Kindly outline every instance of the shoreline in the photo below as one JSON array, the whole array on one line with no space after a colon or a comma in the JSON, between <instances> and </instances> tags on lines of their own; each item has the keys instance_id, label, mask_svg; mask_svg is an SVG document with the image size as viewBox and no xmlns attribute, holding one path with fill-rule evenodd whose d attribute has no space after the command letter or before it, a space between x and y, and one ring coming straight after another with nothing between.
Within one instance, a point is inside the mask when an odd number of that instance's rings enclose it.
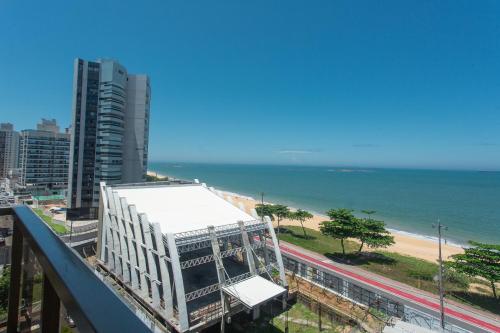
<instances>
[{"instance_id":1,"label":"shoreline","mask_svg":"<svg viewBox=\"0 0 500 333\"><path fill-rule=\"evenodd\" d=\"M428 236L390 228L387 228L394 237L395 244L389 247L380 249L379 250L391 252L415 257L429 261L435 262L438 257L438 242L437 237ZM248 214L255 206L261 202L250 196L240 194L232 191L220 190L225 198L231 197L235 205L243 205ZM446 244L442 244L443 258L445 259L454 254L463 253L463 245L455 243L447 240ZM316 212L310 211L313 214L313 218L303 224L307 227L315 230L319 230L319 223L329 218ZM300 222L284 219L280 224L284 225L300 226ZM169 177L167 176L148 169L148 175L160 177ZM295 207L288 207L293 210L298 209ZM266 204L272 204L274 203L265 201Z\"/></svg>"},{"instance_id":2,"label":"shoreline","mask_svg":"<svg viewBox=\"0 0 500 333\"><path fill-rule=\"evenodd\" d=\"M396 234L415 238L427 241L430 241L438 244L438 237L421 234L416 233L397 229L387 227L386 229L392 234ZM260 203L260 201L256 199L251 196L243 195L235 192L220 190L225 194L233 197L237 197L242 198ZM459 243L454 241L445 240L446 244L452 246L463 248L467 248L468 245ZM308 210L312 215L320 217L324 219L324 220L328 220L328 217L325 215L312 210ZM276 204L272 202L264 201L265 204ZM288 206L292 210L296 210L299 208Z\"/></svg>"},{"instance_id":3,"label":"shoreline","mask_svg":"<svg viewBox=\"0 0 500 333\"><path fill-rule=\"evenodd\" d=\"M395 244L386 248L381 248L377 250L392 252L404 255L412 256L421 259L434 262L438 259L438 243L437 239L433 239L429 236L420 235L398 230L388 228L394 238ZM243 204L247 212L254 208L260 202L250 197L231 192L221 191L225 198L231 197L233 202L237 205ZM443 258L445 259L454 254L463 253L463 249L460 245L447 242L447 244L442 244L442 248ZM319 223L329 218L323 215L310 212L313 214L313 218L303 224L305 227L319 231ZM287 219L285 219L279 224L283 226L289 225L296 226L300 226L299 222ZM365 251L371 251L367 247ZM273 204L269 202L264 202L267 204ZM294 210L294 207L288 207Z\"/></svg>"}]
</instances>

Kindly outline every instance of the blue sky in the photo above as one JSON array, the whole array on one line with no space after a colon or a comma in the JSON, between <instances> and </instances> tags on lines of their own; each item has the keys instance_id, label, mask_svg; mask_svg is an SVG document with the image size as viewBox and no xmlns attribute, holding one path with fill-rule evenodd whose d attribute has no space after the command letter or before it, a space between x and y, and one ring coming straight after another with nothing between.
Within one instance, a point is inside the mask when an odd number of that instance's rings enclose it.
<instances>
[{"instance_id":1,"label":"blue sky","mask_svg":"<svg viewBox=\"0 0 500 333\"><path fill-rule=\"evenodd\" d=\"M45 1L0 0L0 120L14 123L17 129L33 128L40 117L55 118L63 125L69 125L71 115L72 66L74 57L94 59L101 57L117 58L132 73L148 73L152 83L150 160L247 163L300 164L500 170L500 1L334 1L269 1L204 1Z\"/></svg>"}]
</instances>

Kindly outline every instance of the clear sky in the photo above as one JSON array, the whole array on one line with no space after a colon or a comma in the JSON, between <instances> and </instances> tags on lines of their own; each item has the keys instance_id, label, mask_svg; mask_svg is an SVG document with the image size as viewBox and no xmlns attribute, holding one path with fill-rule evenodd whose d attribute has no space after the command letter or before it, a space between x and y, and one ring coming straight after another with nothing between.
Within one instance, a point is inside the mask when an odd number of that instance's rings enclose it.
<instances>
[{"instance_id":1,"label":"clear sky","mask_svg":"<svg viewBox=\"0 0 500 333\"><path fill-rule=\"evenodd\" d=\"M103 57L116 58L132 73L146 73L151 77L152 89L150 143L150 160L289 164L304 164L500 170L500 1L421 1L335 1L214 0L146 1L40 1L0 0L0 121L14 122L16 129L33 128L40 117L55 118L65 127L70 123L73 58L80 57L91 60Z\"/></svg>"}]
</instances>

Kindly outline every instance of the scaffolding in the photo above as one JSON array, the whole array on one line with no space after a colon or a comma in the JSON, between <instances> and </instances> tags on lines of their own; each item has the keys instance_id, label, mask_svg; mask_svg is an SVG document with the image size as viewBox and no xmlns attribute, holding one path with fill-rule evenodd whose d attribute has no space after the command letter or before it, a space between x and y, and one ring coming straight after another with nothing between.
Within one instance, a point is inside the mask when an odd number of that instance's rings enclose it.
<instances>
[{"instance_id":1,"label":"scaffolding","mask_svg":"<svg viewBox=\"0 0 500 333\"><path fill-rule=\"evenodd\" d=\"M248 219L227 224L211 225L203 225L200 221L200 228L172 233L157 221L149 221L147 212L120 194L122 189L137 189L147 194L149 189L161 187L160 193L179 186L186 187L182 191L206 191L222 200L220 193L202 184L187 184L149 183L116 185L108 186L101 182L100 209L98 243L98 257L101 265L105 266L109 272L129 287L129 289L148 304L179 332L194 331L227 320L236 313L244 310L252 310L257 317L259 313L259 305L249 309L236 295L224 291L229 287L258 276L266 279L281 287L284 292L280 297L286 298L286 289L287 285L283 263L272 224L269 218L257 219L245 213ZM231 208L221 205L222 209L240 209L231 205ZM273 295L269 300L277 296Z\"/></svg>"}]
</instances>

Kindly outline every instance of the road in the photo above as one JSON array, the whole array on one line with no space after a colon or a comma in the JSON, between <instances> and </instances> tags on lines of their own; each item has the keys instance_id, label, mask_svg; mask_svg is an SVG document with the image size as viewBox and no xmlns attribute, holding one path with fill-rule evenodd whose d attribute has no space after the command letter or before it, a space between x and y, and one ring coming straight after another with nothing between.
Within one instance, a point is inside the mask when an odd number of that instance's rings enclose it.
<instances>
[{"instance_id":1,"label":"road","mask_svg":"<svg viewBox=\"0 0 500 333\"><path fill-rule=\"evenodd\" d=\"M399 299L412 306L418 309L422 309L436 317L439 317L439 301L435 295L421 291L398 282L369 273L357 268L350 267L334 262L323 256L285 242L281 241L280 248L283 255L294 257L306 262L311 263L333 273L335 275L340 275L354 281L361 286L369 286L369 289L377 289L393 296L392 299ZM445 314L448 321L454 324L461 323L456 326L467 328L473 328L474 331L487 331L500 333L500 321L492 315L481 312L475 309L460 305L450 303L445 306Z\"/></svg>"}]
</instances>

